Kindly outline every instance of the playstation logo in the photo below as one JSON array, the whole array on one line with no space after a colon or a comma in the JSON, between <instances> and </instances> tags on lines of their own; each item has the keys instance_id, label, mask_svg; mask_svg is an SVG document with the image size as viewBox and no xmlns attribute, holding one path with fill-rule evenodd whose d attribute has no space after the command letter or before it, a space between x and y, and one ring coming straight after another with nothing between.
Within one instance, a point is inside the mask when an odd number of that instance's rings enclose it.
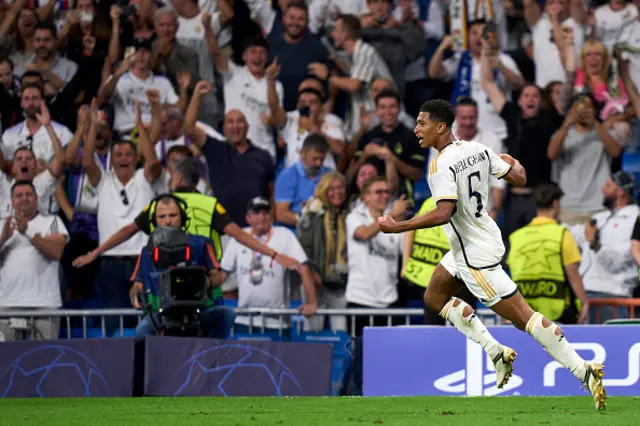
<instances>
[{"instance_id":1,"label":"playstation logo","mask_svg":"<svg viewBox=\"0 0 640 426\"><path fill-rule=\"evenodd\" d=\"M435 388L441 392L452 394L459 394L469 396L496 396L513 390L519 387L523 384L523 379L515 374L510 378L509 383L501 389L497 388L496 383L495 368L491 360L480 345L467 339L466 348L466 368L459 370L436 379L433 384ZM518 392L512 392L511 395L518 395Z\"/></svg>"}]
</instances>

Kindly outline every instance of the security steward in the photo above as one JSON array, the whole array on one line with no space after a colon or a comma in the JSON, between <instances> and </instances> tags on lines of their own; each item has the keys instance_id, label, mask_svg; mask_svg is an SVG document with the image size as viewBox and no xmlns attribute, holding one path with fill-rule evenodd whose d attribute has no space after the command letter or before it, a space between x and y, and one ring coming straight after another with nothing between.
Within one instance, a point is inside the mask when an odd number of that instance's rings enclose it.
<instances>
[{"instance_id":1,"label":"security steward","mask_svg":"<svg viewBox=\"0 0 640 426\"><path fill-rule=\"evenodd\" d=\"M563 193L558 185L551 183L539 184L534 192L537 211L537 216L527 225L509 235L510 249L507 261L512 277L522 295L531 307L553 321L566 324L583 323L587 319L589 304L578 269L581 257L578 247L570 231L557 222L560 208L559 203Z\"/></svg>"},{"instance_id":2,"label":"security steward","mask_svg":"<svg viewBox=\"0 0 640 426\"><path fill-rule=\"evenodd\" d=\"M402 278L406 280L409 286L409 300L422 300L433 273L439 262L450 249L448 240L441 226L408 232L404 234ZM445 321L440 315L425 307L424 312L424 325L444 325ZM477 300L464 285L456 296L472 306L476 305ZM416 215L424 215L435 208L434 198L427 198Z\"/></svg>"},{"instance_id":3,"label":"security steward","mask_svg":"<svg viewBox=\"0 0 640 426\"><path fill-rule=\"evenodd\" d=\"M230 217L225 208L218 202L216 198L199 193L196 188L200 178L199 164L192 158L184 157L175 161L170 185L174 195L185 201L186 205L186 211L189 221L187 232L191 234L203 236L212 239L216 262L220 261L222 254L222 248L220 236L225 233L250 249L272 259L286 268L294 270L300 264L294 259L276 252L242 230L239 226L232 222ZM155 220L156 202L153 201L139 214L133 222L123 227L100 246L91 252L76 259L72 264L76 267L82 267L92 262L103 253L129 239L139 231L150 235L157 226ZM222 292L221 288L215 288L213 297L217 304L222 304Z\"/></svg>"}]
</instances>

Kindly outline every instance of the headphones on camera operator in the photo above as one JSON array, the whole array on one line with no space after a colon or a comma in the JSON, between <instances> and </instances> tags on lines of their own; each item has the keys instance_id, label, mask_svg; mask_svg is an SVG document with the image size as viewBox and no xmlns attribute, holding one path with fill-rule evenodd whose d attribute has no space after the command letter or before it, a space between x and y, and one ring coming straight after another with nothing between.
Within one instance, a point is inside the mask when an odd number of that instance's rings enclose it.
<instances>
[{"instance_id":1,"label":"headphones on camera operator","mask_svg":"<svg viewBox=\"0 0 640 426\"><path fill-rule=\"evenodd\" d=\"M149 301L141 303L149 316L155 334L188 335L200 335L199 317L200 309L204 307L208 296L206 271L202 267L190 265L191 261L191 251L187 232L189 221L186 211L187 205L183 199L172 194L163 194L153 199L149 206L151 222L155 228L149 239L147 249L152 256L154 266L164 269L160 277L158 285L159 313L162 324L157 325ZM180 229L168 227L158 227L156 215L156 209L157 203L166 199L173 199L179 207L181 220ZM147 296L151 295L148 290Z\"/></svg>"},{"instance_id":2,"label":"headphones on camera operator","mask_svg":"<svg viewBox=\"0 0 640 426\"><path fill-rule=\"evenodd\" d=\"M158 202L167 199L173 199L179 207L181 219L180 229L185 233L189 226L190 219L187 214L188 205L185 200L173 194L169 193L165 193L158 196L152 200L149 204L149 209L150 221L154 228L158 228L156 213L156 210Z\"/></svg>"}]
</instances>

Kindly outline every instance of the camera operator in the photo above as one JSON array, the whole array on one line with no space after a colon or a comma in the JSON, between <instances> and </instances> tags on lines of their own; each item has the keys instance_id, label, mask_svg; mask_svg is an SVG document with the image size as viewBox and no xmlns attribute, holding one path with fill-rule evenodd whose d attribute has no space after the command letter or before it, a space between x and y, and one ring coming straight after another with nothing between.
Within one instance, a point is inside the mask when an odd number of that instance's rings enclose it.
<instances>
[{"instance_id":1,"label":"camera operator","mask_svg":"<svg viewBox=\"0 0 640 426\"><path fill-rule=\"evenodd\" d=\"M254 238L232 222L226 210L215 198L201 194L196 189L200 176L199 167L195 159L189 158L182 158L175 161L170 186L176 196L184 200L187 205L187 214L190 219L187 232L194 235L199 235L212 239L215 257L218 262L222 256L222 246L219 238L224 232L246 247L268 257L288 269L293 269L299 264L296 260L277 252ZM100 246L86 255L78 257L73 263L75 267L83 267L93 262L98 256L129 239L139 231L149 234L153 232L155 226L151 218L156 207L153 201L139 214L133 222L123 227ZM215 289L216 299L223 297L220 289Z\"/></svg>"},{"instance_id":2,"label":"camera operator","mask_svg":"<svg viewBox=\"0 0 640 426\"><path fill-rule=\"evenodd\" d=\"M153 311L158 310L158 298L159 280L164 269L160 268L155 265L148 247L142 248L132 279L134 283L130 291L130 296L133 306L137 309L142 309L137 296L147 290L150 294L150 303ZM206 337L223 339L227 338L234 321L235 315L233 309L223 306L213 306L213 301L209 297L208 308L200 313L199 318L202 329L202 334ZM171 194L160 195L155 201L154 220L158 227L165 227L185 229L188 221L184 201ZM187 234L190 250L189 266L200 266L205 268L209 277L208 286L214 287L212 278L218 265L215 257L213 243L207 238L197 235ZM148 335L154 334L154 329L149 317L145 317L138 325L135 332L136 339L142 339ZM154 316L156 323L161 323L160 316L157 312Z\"/></svg>"}]
</instances>

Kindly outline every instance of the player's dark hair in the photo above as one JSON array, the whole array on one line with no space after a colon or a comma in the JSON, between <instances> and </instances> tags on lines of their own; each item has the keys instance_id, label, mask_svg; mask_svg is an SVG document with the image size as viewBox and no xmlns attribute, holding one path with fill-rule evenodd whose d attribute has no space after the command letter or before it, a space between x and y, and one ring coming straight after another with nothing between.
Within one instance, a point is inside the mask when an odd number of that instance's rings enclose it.
<instances>
[{"instance_id":1,"label":"player's dark hair","mask_svg":"<svg viewBox=\"0 0 640 426\"><path fill-rule=\"evenodd\" d=\"M384 89L376 96L375 101L375 103L376 107L381 99L389 98L393 98L400 104L401 102L399 94L394 90L389 88L385 89Z\"/></svg>"},{"instance_id":2,"label":"player's dark hair","mask_svg":"<svg viewBox=\"0 0 640 426\"><path fill-rule=\"evenodd\" d=\"M112 143L110 149L112 153L116 147L120 145L127 145L131 147L134 153L134 155L137 154L137 148L135 144L132 141L120 139L113 142Z\"/></svg>"},{"instance_id":3,"label":"player's dark hair","mask_svg":"<svg viewBox=\"0 0 640 426\"><path fill-rule=\"evenodd\" d=\"M477 110L478 106L478 105L476 101L472 98L467 96L462 96L464 97L460 97L457 101L456 106L471 106L476 108Z\"/></svg>"},{"instance_id":4,"label":"player's dark hair","mask_svg":"<svg viewBox=\"0 0 640 426\"><path fill-rule=\"evenodd\" d=\"M328 142L325 137L318 133L314 133L307 136L303 143L302 148L303 151L307 151L311 149L319 153L326 154L329 150L329 146Z\"/></svg>"},{"instance_id":5,"label":"player's dark hair","mask_svg":"<svg viewBox=\"0 0 640 426\"><path fill-rule=\"evenodd\" d=\"M342 20L343 24L343 29L347 32L350 39L354 41L360 39L361 27L359 18L353 15L349 14L340 14L336 20Z\"/></svg>"},{"instance_id":6,"label":"player's dark hair","mask_svg":"<svg viewBox=\"0 0 640 426\"><path fill-rule=\"evenodd\" d=\"M542 209L548 209L552 207L554 202L562 197L564 193L560 187L555 183L542 183L537 186L534 191L534 195L537 208Z\"/></svg>"},{"instance_id":7,"label":"player's dark hair","mask_svg":"<svg viewBox=\"0 0 640 426\"><path fill-rule=\"evenodd\" d=\"M373 176L366 180L364 184L363 183L362 194L366 194L371 186L376 183L380 182L384 182L386 183L387 181L386 177L377 175L379 176Z\"/></svg>"},{"instance_id":8,"label":"player's dark hair","mask_svg":"<svg viewBox=\"0 0 640 426\"><path fill-rule=\"evenodd\" d=\"M421 112L429 113L429 119L433 121L437 121L444 122L447 128L451 128L455 120L455 111L452 105L448 101L440 99L430 100L424 103L421 108Z\"/></svg>"},{"instance_id":9,"label":"player's dark hair","mask_svg":"<svg viewBox=\"0 0 640 426\"><path fill-rule=\"evenodd\" d=\"M19 180L14 183L11 187L11 194L12 196L15 189L16 188L20 186L30 186L35 194L37 195L36 189L32 181L26 180Z\"/></svg>"}]
</instances>

